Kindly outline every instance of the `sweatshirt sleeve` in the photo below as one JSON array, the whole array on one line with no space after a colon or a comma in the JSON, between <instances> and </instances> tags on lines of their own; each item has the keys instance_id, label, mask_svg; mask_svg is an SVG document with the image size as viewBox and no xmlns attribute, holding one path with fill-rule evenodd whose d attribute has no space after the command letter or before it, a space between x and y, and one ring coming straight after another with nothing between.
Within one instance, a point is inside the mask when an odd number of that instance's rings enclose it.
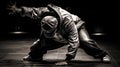
<instances>
[{"instance_id":1,"label":"sweatshirt sleeve","mask_svg":"<svg viewBox=\"0 0 120 67\"><path fill-rule=\"evenodd\" d=\"M22 10L20 14L22 17L28 17L32 19L37 19L41 17L43 13L48 12L50 11L46 8L48 7L41 7L37 8L33 7L23 7L25 6L21 7Z\"/></svg>"},{"instance_id":2,"label":"sweatshirt sleeve","mask_svg":"<svg viewBox=\"0 0 120 67\"><path fill-rule=\"evenodd\" d=\"M76 54L77 49L78 49L79 44L79 40L77 28L74 22L70 16L68 16L64 18L65 31L66 31L68 43L68 53L65 55L72 57L70 58L74 58Z\"/></svg>"}]
</instances>

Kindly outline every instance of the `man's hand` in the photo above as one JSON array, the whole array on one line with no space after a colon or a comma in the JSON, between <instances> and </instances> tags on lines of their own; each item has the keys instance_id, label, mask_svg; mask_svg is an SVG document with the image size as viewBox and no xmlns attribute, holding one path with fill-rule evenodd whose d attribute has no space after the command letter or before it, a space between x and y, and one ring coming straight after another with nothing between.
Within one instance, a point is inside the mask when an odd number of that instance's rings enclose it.
<instances>
[{"instance_id":1,"label":"man's hand","mask_svg":"<svg viewBox=\"0 0 120 67\"><path fill-rule=\"evenodd\" d=\"M21 9L16 7L16 3L12 5L8 5L7 11L8 10L9 11L9 15L14 14L21 12Z\"/></svg>"},{"instance_id":2,"label":"man's hand","mask_svg":"<svg viewBox=\"0 0 120 67\"><path fill-rule=\"evenodd\" d=\"M68 62L66 61L61 61L54 64L60 66L67 65L68 65Z\"/></svg>"}]
</instances>

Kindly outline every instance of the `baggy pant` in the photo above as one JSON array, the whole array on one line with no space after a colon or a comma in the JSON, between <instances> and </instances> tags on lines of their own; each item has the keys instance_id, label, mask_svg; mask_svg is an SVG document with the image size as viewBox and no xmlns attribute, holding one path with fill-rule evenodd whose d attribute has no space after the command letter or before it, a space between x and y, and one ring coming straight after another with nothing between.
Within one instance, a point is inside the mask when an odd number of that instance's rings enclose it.
<instances>
[{"instance_id":1,"label":"baggy pant","mask_svg":"<svg viewBox=\"0 0 120 67\"><path fill-rule=\"evenodd\" d=\"M106 55L107 53L100 47L99 47L97 43L89 37L88 33L85 28L84 25L78 32L79 34L80 44L81 42L80 47L80 48L84 49L86 52L88 54L96 58L100 58ZM35 42L33 43L33 47L32 45L29 53L29 54L31 57L36 59L37 58L42 58L43 57L43 53L44 55L47 51L47 50L61 47L64 45L67 45L65 44L56 42L50 39L45 39L43 36L41 39L41 43L39 39Z\"/></svg>"},{"instance_id":2,"label":"baggy pant","mask_svg":"<svg viewBox=\"0 0 120 67\"><path fill-rule=\"evenodd\" d=\"M41 39L41 42L39 39L33 43L33 44L30 49L29 55L34 59L41 58L42 60L43 54L47 53L47 50L50 50L59 48L67 44L68 43L60 43L55 41L51 39L44 38L44 35Z\"/></svg>"},{"instance_id":3,"label":"baggy pant","mask_svg":"<svg viewBox=\"0 0 120 67\"><path fill-rule=\"evenodd\" d=\"M84 26L79 30L79 38L81 42L81 43L80 47L86 51L86 53L94 57L95 58L101 58L103 57L108 53L102 49L97 43L95 40L91 39L87 31Z\"/></svg>"}]
</instances>

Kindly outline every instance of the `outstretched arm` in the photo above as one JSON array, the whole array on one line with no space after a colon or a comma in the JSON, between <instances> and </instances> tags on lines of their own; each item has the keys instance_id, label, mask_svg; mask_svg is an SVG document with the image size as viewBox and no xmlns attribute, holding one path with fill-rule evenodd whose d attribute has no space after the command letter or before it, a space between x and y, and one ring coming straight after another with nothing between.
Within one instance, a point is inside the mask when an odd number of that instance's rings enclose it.
<instances>
[{"instance_id":1,"label":"outstretched arm","mask_svg":"<svg viewBox=\"0 0 120 67\"><path fill-rule=\"evenodd\" d=\"M23 17L28 17L32 19L36 19L40 18L43 13L49 12L50 11L46 8L48 7L41 7L37 8L33 7L27 7L23 6L19 8L15 5L17 4L14 4L8 7L9 13L9 15L18 14L19 14Z\"/></svg>"}]
</instances>

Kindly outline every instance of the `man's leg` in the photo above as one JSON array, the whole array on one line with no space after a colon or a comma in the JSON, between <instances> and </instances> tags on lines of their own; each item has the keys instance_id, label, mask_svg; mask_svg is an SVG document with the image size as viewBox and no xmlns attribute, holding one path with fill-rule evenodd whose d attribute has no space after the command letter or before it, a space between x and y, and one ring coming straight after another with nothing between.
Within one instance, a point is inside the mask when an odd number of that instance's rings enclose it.
<instances>
[{"instance_id":1,"label":"man's leg","mask_svg":"<svg viewBox=\"0 0 120 67\"><path fill-rule=\"evenodd\" d=\"M43 48L45 47L42 45L41 44L40 40L38 38L38 40L34 42L30 49L29 55L24 57L23 60L42 60L43 56L43 54L45 54L47 50Z\"/></svg>"},{"instance_id":2,"label":"man's leg","mask_svg":"<svg viewBox=\"0 0 120 67\"><path fill-rule=\"evenodd\" d=\"M106 56L107 54L107 52L100 48L100 47L95 41L91 39L87 31L84 26L80 29L79 33L80 41L83 43L79 46L82 48L86 51L86 53L94 57L95 58L102 58Z\"/></svg>"}]
</instances>

